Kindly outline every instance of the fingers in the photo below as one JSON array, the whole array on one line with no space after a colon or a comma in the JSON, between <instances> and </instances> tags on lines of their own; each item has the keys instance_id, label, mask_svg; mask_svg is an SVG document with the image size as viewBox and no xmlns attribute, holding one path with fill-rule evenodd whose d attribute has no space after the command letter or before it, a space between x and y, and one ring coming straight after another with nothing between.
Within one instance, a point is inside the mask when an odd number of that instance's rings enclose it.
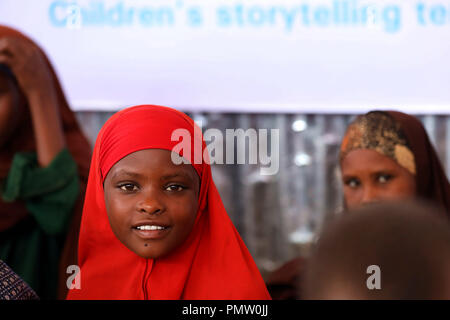
<instances>
[{"instance_id":1,"label":"fingers","mask_svg":"<svg viewBox=\"0 0 450 320\"><path fill-rule=\"evenodd\" d=\"M45 60L38 47L26 40L14 37L9 38L0 38L0 63L8 66L16 78L20 86L25 93L36 88L48 81L49 77L47 67Z\"/></svg>"},{"instance_id":2,"label":"fingers","mask_svg":"<svg viewBox=\"0 0 450 320\"><path fill-rule=\"evenodd\" d=\"M32 50L32 45L25 40L24 39L9 37L2 37L4 38L0 38L0 53L4 53L8 54L12 56L12 55Z\"/></svg>"},{"instance_id":3,"label":"fingers","mask_svg":"<svg viewBox=\"0 0 450 320\"><path fill-rule=\"evenodd\" d=\"M9 42L8 38L4 37L2 38L0 38L0 51L5 50L3 49L7 48L8 44L8 40Z\"/></svg>"},{"instance_id":4,"label":"fingers","mask_svg":"<svg viewBox=\"0 0 450 320\"><path fill-rule=\"evenodd\" d=\"M12 54L10 48L10 42L9 38L1 38L0 41L0 63L10 65L12 61Z\"/></svg>"},{"instance_id":5,"label":"fingers","mask_svg":"<svg viewBox=\"0 0 450 320\"><path fill-rule=\"evenodd\" d=\"M29 55L29 51L25 44L24 40L18 38L8 37L0 38L0 63L6 64L12 69L16 70L20 66L22 61Z\"/></svg>"},{"instance_id":6,"label":"fingers","mask_svg":"<svg viewBox=\"0 0 450 320\"><path fill-rule=\"evenodd\" d=\"M0 64L5 64L9 66L11 66L12 62L12 57L10 55L6 54L5 54L0 51Z\"/></svg>"},{"instance_id":7,"label":"fingers","mask_svg":"<svg viewBox=\"0 0 450 320\"><path fill-rule=\"evenodd\" d=\"M12 53L13 51L11 47L11 42L9 38L1 38L0 41L0 56L2 60L2 63L6 63L6 62L10 63L12 62L11 60L13 55Z\"/></svg>"}]
</instances>

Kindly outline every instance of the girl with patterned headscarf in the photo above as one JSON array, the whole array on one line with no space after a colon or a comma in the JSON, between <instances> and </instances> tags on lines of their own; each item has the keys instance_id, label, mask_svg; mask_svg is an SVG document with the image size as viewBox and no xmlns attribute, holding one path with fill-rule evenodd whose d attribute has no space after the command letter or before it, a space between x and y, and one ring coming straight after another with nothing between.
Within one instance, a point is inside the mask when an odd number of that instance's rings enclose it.
<instances>
[{"instance_id":1,"label":"girl with patterned headscarf","mask_svg":"<svg viewBox=\"0 0 450 320\"><path fill-rule=\"evenodd\" d=\"M365 203L391 199L393 200L407 197L424 199L441 206L450 214L450 185L444 170L423 126L417 118L400 112L390 111L373 111L358 117L349 125L341 146L340 161L344 186L345 207L352 208Z\"/></svg>"},{"instance_id":2,"label":"girl with patterned headscarf","mask_svg":"<svg viewBox=\"0 0 450 320\"><path fill-rule=\"evenodd\" d=\"M373 111L366 114L359 116L349 125L341 145L340 162L344 187L344 204L346 208L352 209L371 202L412 198L421 198L441 206L450 216L450 185L436 153L421 122L415 117L400 112L390 111ZM297 299L302 297L302 291L304 284L304 272L307 262L304 258L298 257L282 266L271 274L267 282L270 293L277 299Z\"/></svg>"}]
</instances>

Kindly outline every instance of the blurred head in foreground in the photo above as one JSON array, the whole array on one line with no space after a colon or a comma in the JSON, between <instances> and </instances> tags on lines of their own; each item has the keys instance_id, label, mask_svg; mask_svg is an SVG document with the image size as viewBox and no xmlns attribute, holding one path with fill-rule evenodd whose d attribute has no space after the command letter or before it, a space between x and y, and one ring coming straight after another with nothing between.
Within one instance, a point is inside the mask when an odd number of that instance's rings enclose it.
<instances>
[{"instance_id":1,"label":"blurred head in foreground","mask_svg":"<svg viewBox=\"0 0 450 320\"><path fill-rule=\"evenodd\" d=\"M439 208L415 202L406 202L400 203L386 202L362 207L349 213L331 223L324 230L308 265L306 280L305 299L450 299L450 228L447 220L438 214Z\"/></svg>"},{"instance_id":2,"label":"blurred head in foreground","mask_svg":"<svg viewBox=\"0 0 450 320\"><path fill-rule=\"evenodd\" d=\"M417 198L425 199L443 207L448 214L450 214L450 185L440 162L423 126L417 118L403 113L391 111L373 111L358 117L349 125L341 145L340 158L340 164L342 175L345 207L351 209L369 203L387 200L393 200Z\"/></svg>"}]
</instances>

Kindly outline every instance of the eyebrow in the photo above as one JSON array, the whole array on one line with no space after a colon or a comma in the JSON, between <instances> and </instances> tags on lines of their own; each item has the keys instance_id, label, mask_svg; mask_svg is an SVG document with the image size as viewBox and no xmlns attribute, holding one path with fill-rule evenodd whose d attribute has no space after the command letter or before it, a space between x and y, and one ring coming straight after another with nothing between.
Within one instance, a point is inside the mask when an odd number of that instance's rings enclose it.
<instances>
[{"instance_id":1,"label":"eyebrow","mask_svg":"<svg viewBox=\"0 0 450 320\"><path fill-rule=\"evenodd\" d=\"M185 172L181 172L182 171L173 174L169 174L161 177L160 180L164 181L165 180L169 180L175 178L182 177L186 178L190 180L193 180L193 177Z\"/></svg>"},{"instance_id":2,"label":"eyebrow","mask_svg":"<svg viewBox=\"0 0 450 320\"><path fill-rule=\"evenodd\" d=\"M124 175L129 177L138 178L142 177L142 175L138 173L130 171L128 171L124 169L121 169L119 170L113 174L112 179L116 178L118 176Z\"/></svg>"},{"instance_id":3,"label":"eyebrow","mask_svg":"<svg viewBox=\"0 0 450 320\"><path fill-rule=\"evenodd\" d=\"M118 177L123 175L129 177L138 179L144 177L143 175L132 171L129 171L125 169L121 169L119 170L113 174L112 179L114 179ZM161 181L169 180L175 178L180 178L178 177L186 178L190 180L194 180L192 176L185 172L180 171L172 174L165 175L160 178Z\"/></svg>"}]
</instances>

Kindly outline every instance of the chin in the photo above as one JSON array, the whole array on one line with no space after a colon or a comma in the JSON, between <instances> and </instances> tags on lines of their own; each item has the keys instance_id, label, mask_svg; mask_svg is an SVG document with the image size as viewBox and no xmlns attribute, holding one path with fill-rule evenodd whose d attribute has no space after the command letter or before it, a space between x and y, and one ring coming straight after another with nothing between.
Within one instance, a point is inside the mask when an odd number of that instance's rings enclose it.
<instances>
[{"instance_id":1,"label":"chin","mask_svg":"<svg viewBox=\"0 0 450 320\"><path fill-rule=\"evenodd\" d=\"M145 247L145 243L141 243L137 244L136 243L132 245L127 245L128 249L129 249L139 256L145 259L157 259L165 257L169 255L173 250L170 249L170 247L161 247L156 244L157 245L150 243L149 242L147 247Z\"/></svg>"},{"instance_id":2,"label":"chin","mask_svg":"<svg viewBox=\"0 0 450 320\"><path fill-rule=\"evenodd\" d=\"M148 248L130 248L134 253L141 257L145 259L155 259L160 258L164 256L164 254L163 254L157 250L155 250L152 248L150 248L150 244Z\"/></svg>"},{"instance_id":3,"label":"chin","mask_svg":"<svg viewBox=\"0 0 450 320\"><path fill-rule=\"evenodd\" d=\"M131 250L139 256L145 259L155 259L159 257L159 255L155 253L150 250L145 250L146 249L142 250Z\"/></svg>"}]
</instances>

